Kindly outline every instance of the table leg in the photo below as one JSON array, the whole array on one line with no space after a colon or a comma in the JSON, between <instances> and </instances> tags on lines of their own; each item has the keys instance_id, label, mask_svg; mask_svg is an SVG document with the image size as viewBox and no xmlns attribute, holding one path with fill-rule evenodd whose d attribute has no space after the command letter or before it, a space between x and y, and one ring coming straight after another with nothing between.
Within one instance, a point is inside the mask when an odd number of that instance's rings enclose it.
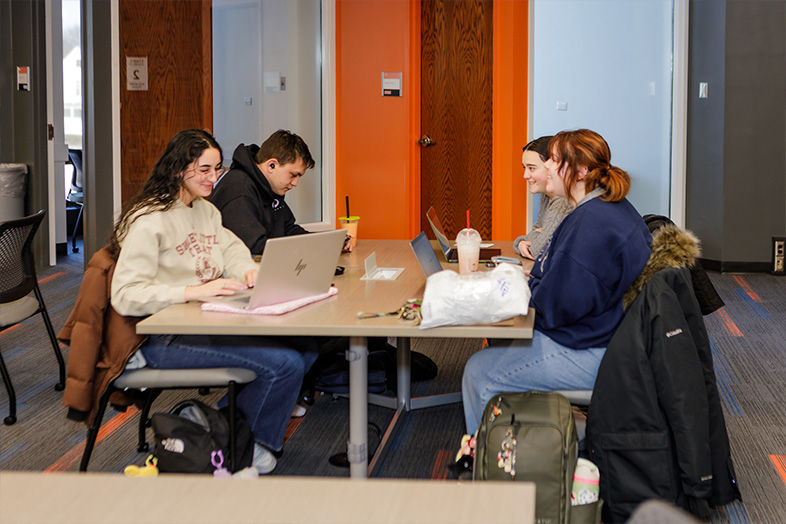
<instances>
[{"instance_id":1,"label":"table leg","mask_svg":"<svg viewBox=\"0 0 786 524\"><path fill-rule=\"evenodd\" d=\"M410 338L406 337L399 337L397 340L397 393L398 407L406 412L410 411L411 395L411 353Z\"/></svg>"},{"instance_id":2,"label":"table leg","mask_svg":"<svg viewBox=\"0 0 786 524\"><path fill-rule=\"evenodd\" d=\"M368 470L368 456L367 452L368 430L368 346L366 337L350 337L350 346L345 358L349 361L350 383L349 394L349 438L347 451L351 478L367 478Z\"/></svg>"},{"instance_id":3,"label":"table leg","mask_svg":"<svg viewBox=\"0 0 786 524\"><path fill-rule=\"evenodd\" d=\"M410 338L400 336L397 340L397 394L395 407L378 402L372 403L386 407L393 407L396 411L385 432L382 436L369 466L369 477L376 477L387 454L395 436L402 426L406 415L411 409L411 361Z\"/></svg>"}]
</instances>

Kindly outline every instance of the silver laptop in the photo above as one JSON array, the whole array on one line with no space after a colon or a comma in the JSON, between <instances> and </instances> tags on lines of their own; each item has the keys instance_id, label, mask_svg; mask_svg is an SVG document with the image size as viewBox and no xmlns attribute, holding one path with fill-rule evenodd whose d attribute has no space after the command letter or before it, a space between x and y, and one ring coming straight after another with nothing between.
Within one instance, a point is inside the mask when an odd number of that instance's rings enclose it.
<instances>
[{"instance_id":1,"label":"silver laptop","mask_svg":"<svg viewBox=\"0 0 786 524\"><path fill-rule=\"evenodd\" d=\"M210 297L203 301L220 303L249 309L276 304L325 293L329 290L346 235L344 229L326 232L314 233L275 238L268 240L261 260L255 287L226 297Z\"/></svg>"},{"instance_id":2,"label":"silver laptop","mask_svg":"<svg viewBox=\"0 0 786 524\"><path fill-rule=\"evenodd\" d=\"M439 261L425 232L421 232L417 237L410 242L411 247L422 270L426 278L435 273L443 270Z\"/></svg>"},{"instance_id":3,"label":"silver laptop","mask_svg":"<svg viewBox=\"0 0 786 524\"><path fill-rule=\"evenodd\" d=\"M458 263L458 251L456 247L451 245L433 206L428 209L426 215L427 219L431 226L435 236L448 263ZM480 261L490 261L492 257L501 255L501 250L498 248L481 248L479 253L480 257Z\"/></svg>"}]
</instances>

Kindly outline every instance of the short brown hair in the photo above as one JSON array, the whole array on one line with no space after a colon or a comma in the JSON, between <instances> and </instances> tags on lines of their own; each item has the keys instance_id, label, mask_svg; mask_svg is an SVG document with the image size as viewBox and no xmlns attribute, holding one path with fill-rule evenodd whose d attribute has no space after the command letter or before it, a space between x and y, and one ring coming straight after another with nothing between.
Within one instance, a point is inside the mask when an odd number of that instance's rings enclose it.
<instances>
[{"instance_id":1,"label":"short brown hair","mask_svg":"<svg viewBox=\"0 0 786 524\"><path fill-rule=\"evenodd\" d=\"M605 195L601 197L604 201L617 202L625 198L630 188L630 178L628 173L610 163L611 152L605 139L596 132L586 129L580 129L573 131L563 131L554 136L549 143L549 150L552 160L558 164L560 170L567 166L565 181L566 194L570 195L573 187L577 181L579 167L587 167L587 175L584 180L586 191L589 192L599 187L605 190Z\"/></svg>"},{"instance_id":2,"label":"short brown hair","mask_svg":"<svg viewBox=\"0 0 786 524\"><path fill-rule=\"evenodd\" d=\"M313 168L315 164L308 147L301 137L287 130L278 130L271 135L261 146L256 155L255 159L258 164L274 158L282 165L296 162L298 159L302 160L307 169Z\"/></svg>"}]
</instances>

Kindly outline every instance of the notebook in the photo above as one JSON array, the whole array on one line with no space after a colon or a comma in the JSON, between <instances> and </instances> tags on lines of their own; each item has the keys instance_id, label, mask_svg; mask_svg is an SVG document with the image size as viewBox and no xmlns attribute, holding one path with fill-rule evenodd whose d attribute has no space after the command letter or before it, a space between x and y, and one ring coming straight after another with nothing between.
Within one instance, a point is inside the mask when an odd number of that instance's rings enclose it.
<instances>
[{"instance_id":1,"label":"notebook","mask_svg":"<svg viewBox=\"0 0 786 524\"><path fill-rule=\"evenodd\" d=\"M409 243L426 278L435 273L443 269L424 231Z\"/></svg>"},{"instance_id":2,"label":"notebook","mask_svg":"<svg viewBox=\"0 0 786 524\"><path fill-rule=\"evenodd\" d=\"M445 233L436 212L432 205L427 212L426 216L431 226L435 236L447 261L451 263L458 263L458 249L452 246ZM501 255L501 250L498 248L480 248L480 261L490 261L493 256Z\"/></svg>"},{"instance_id":3,"label":"notebook","mask_svg":"<svg viewBox=\"0 0 786 524\"><path fill-rule=\"evenodd\" d=\"M270 239L266 243L259 269L255 287L226 297L209 297L202 301L219 303L249 309L276 304L325 293L329 290L346 235L344 230L297 235Z\"/></svg>"}]
</instances>

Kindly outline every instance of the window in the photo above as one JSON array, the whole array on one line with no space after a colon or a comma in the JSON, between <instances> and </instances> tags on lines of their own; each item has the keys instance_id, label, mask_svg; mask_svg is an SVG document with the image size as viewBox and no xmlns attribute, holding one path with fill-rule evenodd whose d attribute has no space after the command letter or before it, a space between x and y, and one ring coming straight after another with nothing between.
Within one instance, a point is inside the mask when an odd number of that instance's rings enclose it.
<instances>
[{"instance_id":1,"label":"window","mask_svg":"<svg viewBox=\"0 0 786 524\"><path fill-rule=\"evenodd\" d=\"M225 151L225 165L230 165L232 153L239 144L259 144L277 129L287 129L302 136L317 164L302 177L297 188L288 192L285 198L300 224L331 222L334 217L326 217L323 202L325 167L322 137L322 16L321 3L313 0L260 0L240 3L235 0L213 0L213 57L214 135Z\"/></svg>"}]
</instances>

